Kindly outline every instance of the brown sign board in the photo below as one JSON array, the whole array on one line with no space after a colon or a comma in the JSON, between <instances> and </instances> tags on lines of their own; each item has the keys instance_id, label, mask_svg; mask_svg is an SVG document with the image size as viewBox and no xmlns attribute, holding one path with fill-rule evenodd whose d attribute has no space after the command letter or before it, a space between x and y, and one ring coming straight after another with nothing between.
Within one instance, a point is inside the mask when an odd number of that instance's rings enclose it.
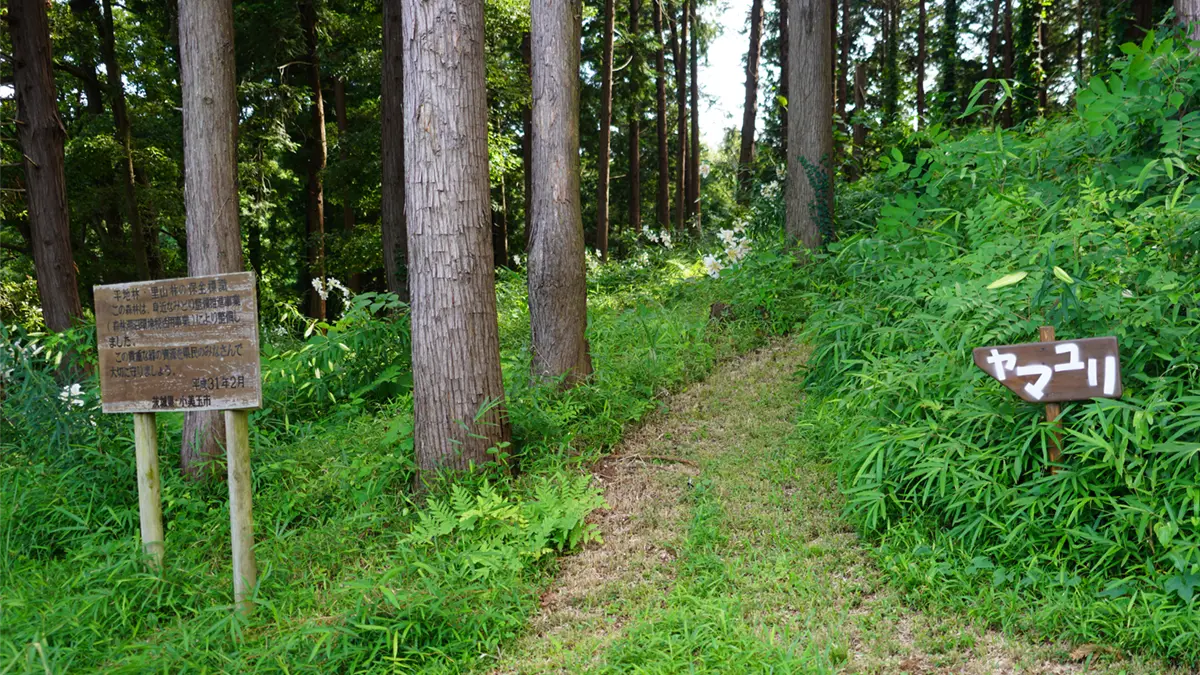
<instances>
[{"instance_id":1,"label":"brown sign board","mask_svg":"<svg viewBox=\"0 0 1200 675\"><path fill-rule=\"evenodd\" d=\"M256 286L253 272L97 286L94 287L102 406L104 413L160 412L261 408L261 394Z\"/></svg>"},{"instance_id":2,"label":"brown sign board","mask_svg":"<svg viewBox=\"0 0 1200 675\"><path fill-rule=\"evenodd\" d=\"M1120 397L1123 391L1117 341L1115 337L1092 338L975 348L973 352L974 364L1026 401L1041 403Z\"/></svg>"}]
</instances>

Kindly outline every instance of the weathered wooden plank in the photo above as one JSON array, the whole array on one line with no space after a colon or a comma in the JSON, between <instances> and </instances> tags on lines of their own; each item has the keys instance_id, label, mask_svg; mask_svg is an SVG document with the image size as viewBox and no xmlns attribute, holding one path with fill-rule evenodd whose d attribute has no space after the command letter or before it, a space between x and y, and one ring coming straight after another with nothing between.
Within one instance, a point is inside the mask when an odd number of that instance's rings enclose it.
<instances>
[{"instance_id":1,"label":"weathered wooden plank","mask_svg":"<svg viewBox=\"0 0 1200 675\"><path fill-rule=\"evenodd\" d=\"M98 286L94 287L103 412L114 413L241 409L261 407L257 301L253 272Z\"/></svg>"},{"instance_id":2,"label":"weathered wooden plank","mask_svg":"<svg viewBox=\"0 0 1200 675\"><path fill-rule=\"evenodd\" d=\"M1036 403L1044 403L1102 398L1119 398L1123 393L1118 345L1116 337L1091 338L974 348L973 358L976 365L1024 400Z\"/></svg>"}]
</instances>

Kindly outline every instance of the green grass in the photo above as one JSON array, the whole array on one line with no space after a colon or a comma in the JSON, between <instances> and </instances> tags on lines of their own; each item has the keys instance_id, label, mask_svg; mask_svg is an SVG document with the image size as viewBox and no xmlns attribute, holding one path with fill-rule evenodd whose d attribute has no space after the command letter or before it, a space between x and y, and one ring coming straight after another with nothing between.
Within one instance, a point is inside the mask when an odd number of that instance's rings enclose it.
<instances>
[{"instance_id":1,"label":"green grass","mask_svg":"<svg viewBox=\"0 0 1200 675\"><path fill-rule=\"evenodd\" d=\"M521 633L555 562L545 551L568 550L581 544L582 525L567 527L595 507L594 490L567 487L572 477L616 442L626 428L657 408L662 395L708 373L718 360L761 342L760 321L709 324L712 283L696 280L689 265L661 258L649 265L611 266L590 276L590 334L597 373L591 382L563 395L533 384L528 376L528 319L521 276L503 275L499 284L503 361L514 429L513 460L522 471L515 481L485 474L461 482L463 495L437 488L451 520L482 504L484 516L467 528L437 529L427 540L413 540L415 524L437 511L411 498L411 399L387 395L404 376L392 372L382 386L374 378L390 363L404 365L403 358L372 345L381 335L404 340L405 325L361 317L308 337L310 349L285 341L266 356L277 377L268 382L268 407L252 416L255 534L260 581L252 617L232 613L227 507L223 485L196 486L178 477L179 420L159 416L167 563L162 575L148 573L138 552L136 493L128 418L98 414L93 381L84 407L63 407L48 354L17 356L5 398L0 460L0 672L367 672L464 670ZM306 359L315 352L335 357L316 359L322 382ZM72 347L87 355L86 334Z\"/></svg>"},{"instance_id":2,"label":"green grass","mask_svg":"<svg viewBox=\"0 0 1200 675\"><path fill-rule=\"evenodd\" d=\"M913 597L886 583L890 574L876 565L874 553L841 516L844 500L837 488L837 470L828 457L829 430L836 428L828 407L805 399L797 373L808 349L789 340L718 368L710 377L672 398L669 412L655 418L618 449L623 462L601 464L615 510L599 522L607 543L566 559L529 631L483 670L490 673L800 673L932 671L984 673L1073 668L1070 644L1038 642L1015 630L1006 635L989 629L989 622L931 602L914 609ZM1091 672L1141 674L1169 672L1161 663L1123 660L1101 653L1094 660Z\"/></svg>"}]
</instances>

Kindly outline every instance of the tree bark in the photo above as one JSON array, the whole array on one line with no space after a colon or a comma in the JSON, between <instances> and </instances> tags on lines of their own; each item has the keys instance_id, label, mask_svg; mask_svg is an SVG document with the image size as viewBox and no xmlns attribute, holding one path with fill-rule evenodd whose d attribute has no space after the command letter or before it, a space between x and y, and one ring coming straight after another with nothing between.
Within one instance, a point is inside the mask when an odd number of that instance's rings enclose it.
<instances>
[{"instance_id":1,"label":"tree bark","mask_svg":"<svg viewBox=\"0 0 1200 675\"><path fill-rule=\"evenodd\" d=\"M534 0L531 11L533 120L533 177L532 222L528 266L529 307L532 333L533 375L544 378L563 378L564 386L571 386L593 372L585 333L587 324L584 243L580 199L579 118L579 70L582 5L580 0Z\"/></svg>"},{"instance_id":2,"label":"tree bark","mask_svg":"<svg viewBox=\"0 0 1200 675\"><path fill-rule=\"evenodd\" d=\"M628 29L631 37L631 51L629 71L630 92L629 113L629 187L628 218L629 226L635 234L642 231L641 215L641 172L640 149L640 123L642 114L640 94L641 75L642 71L640 41L640 19L641 7L640 0L630 0Z\"/></svg>"},{"instance_id":3,"label":"tree bark","mask_svg":"<svg viewBox=\"0 0 1200 675\"><path fill-rule=\"evenodd\" d=\"M689 202L693 234L699 236L701 229L701 209L700 190L701 178L699 169L701 161L699 123L699 95L698 72L699 49L698 34L697 0L690 0L688 4L691 24L690 75L691 115L691 149L689 171L688 175L690 188Z\"/></svg>"},{"instance_id":4,"label":"tree bark","mask_svg":"<svg viewBox=\"0 0 1200 675\"><path fill-rule=\"evenodd\" d=\"M1003 0L1004 7L1003 12L1003 78L1011 83L1014 76L1014 59L1012 13L1012 0ZM1011 127L1013 123L1013 101L1011 96L1006 99L1001 112L1001 124L1005 127Z\"/></svg>"},{"instance_id":5,"label":"tree bark","mask_svg":"<svg viewBox=\"0 0 1200 675\"><path fill-rule=\"evenodd\" d=\"M988 36L988 46L985 67L985 71L987 79L996 79L998 72L997 61L999 57L1000 19L1000 0L992 0L991 6L990 25ZM994 84L988 84L982 100L989 101L993 100L998 87Z\"/></svg>"},{"instance_id":6,"label":"tree bark","mask_svg":"<svg viewBox=\"0 0 1200 675\"><path fill-rule=\"evenodd\" d=\"M1177 19L1180 23L1190 27L1188 34L1192 40L1200 40L1200 0L1174 0L1174 7Z\"/></svg>"},{"instance_id":7,"label":"tree bark","mask_svg":"<svg viewBox=\"0 0 1200 675\"><path fill-rule=\"evenodd\" d=\"M847 112L847 105L849 96L848 79L849 54L853 44L852 17L850 7L850 0L841 0L841 33L839 34L836 101L837 105L837 113L844 128L848 125Z\"/></svg>"},{"instance_id":8,"label":"tree bark","mask_svg":"<svg viewBox=\"0 0 1200 675\"><path fill-rule=\"evenodd\" d=\"M881 88L883 125L888 126L893 125L898 121L900 72L899 71L899 32L898 28L900 8L898 0L887 0L884 4L884 24L886 28L884 36L884 62Z\"/></svg>"},{"instance_id":9,"label":"tree bark","mask_svg":"<svg viewBox=\"0 0 1200 675\"><path fill-rule=\"evenodd\" d=\"M656 127L658 172L656 178L656 219L659 230L669 230L671 226L670 209L670 182L668 136L668 118L666 92L665 50L662 25L663 21L663 0L651 0L654 4L654 13L653 17L655 36L657 42L656 59Z\"/></svg>"},{"instance_id":10,"label":"tree bark","mask_svg":"<svg viewBox=\"0 0 1200 675\"><path fill-rule=\"evenodd\" d=\"M383 33L381 99L382 170L381 213L381 230L385 273L388 292L396 294L405 302L409 301L406 206L405 155L405 134L404 59L403 52L404 36L401 15L401 0L383 0Z\"/></svg>"},{"instance_id":11,"label":"tree bark","mask_svg":"<svg viewBox=\"0 0 1200 675\"><path fill-rule=\"evenodd\" d=\"M604 0L603 13L603 37L601 79L601 94L597 160L598 175L597 186L597 208L595 240L602 261L608 260L610 157L612 108L613 48L613 38L615 18L614 0Z\"/></svg>"},{"instance_id":12,"label":"tree bark","mask_svg":"<svg viewBox=\"0 0 1200 675\"><path fill-rule=\"evenodd\" d=\"M747 204L750 197L754 151L755 124L757 115L757 97L759 74L759 64L761 49L761 35L764 9L762 0L753 0L751 9L749 43L746 59L744 104L739 157L739 170L738 201L743 204Z\"/></svg>"},{"instance_id":13,"label":"tree bark","mask_svg":"<svg viewBox=\"0 0 1200 675\"><path fill-rule=\"evenodd\" d=\"M307 137L308 153L306 187L307 204L306 215L307 264L305 277L308 281L319 280L322 285L326 284L324 229L324 191L323 178L327 160L325 118L317 38L317 19L315 0L303 0L300 5L300 16L305 39L308 81L311 92L311 127ZM324 320L326 316L326 300L310 283L306 288L308 295L308 317Z\"/></svg>"},{"instance_id":14,"label":"tree bark","mask_svg":"<svg viewBox=\"0 0 1200 675\"><path fill-rule=\"evenodd\" d=\"M787 105L789 94L790 70L789 65L790 53L789 0L776 0L778 13L779 65L780 70L778 95L782 101L782 105L777 105L780 111L780 118L781 140L783 155L787 156L787 144L789 136Z\"/></svg>"},{"instance_id":15,"label":"tree bark","mask_svg":"<svg viewBox=\"0 0 1200 675\"><path fill-rule=\"evenodd\" d=\"M1036 32L1037 44L1037 61L1036 66L1037 84L1038 112L1039 116L1045 116L1048 106L1048 79L1046 69L1048 50L1048 25L1044 7L1037 15L1037 28ZM1146 33L1147 28L1141 32Z\"/></svg>"},{"instance_id":16,"label":"tree bark","mask_svg":"<svg viewBox=\"0 0 1200 675\"><path fill-rule=\"evenodd\" d=\"M854 89L854 98L855 106L854 115L860 119L853 125L852 141L855 170L850 175L856 175L858 168L861 164L862 154L866 143L867 129L861 118L865 113L866 77L865 63L858 63L855 68Z\"/></svg>"},{"instance_id":17,"label":"tree bark","mask_svg":"<svg viewBox=\"0 0 1200 675\"><path fill-rule=\"evenodd\" d=\"M789 138L786 229L789 241L810 250L818 248L822 242L822 230L829 231L833 204L832 174L829 168L833 149L831 59L829 20L832 4L829 0L791 0L790 54L791 68L789 90L806 93L789 103Z\"/></svg>"},{"instance_id":18,"label":"tree bark","mask_svg":"<svg viewBox=\"0 0 1200 675\"><path fill-rule=\"evenodd\" d=\"M337 77L334 84L335 102L335 114L338 131L338 151L339 161L344 165L349 162L348 123L346 100L346 88L344 78ZM342 210L343 230L347 238L351 237L355 229L355 214L350 186L347 184L341 197L342 203ZM356 271L351 273L347 281L347 286L352 292L357 293L361 291L361 273Z\"/></svg>"},{"instance_id":19,"label":"tree bark","mask_svg":"<svg viewBox=\"0 0 1200 675\"><path fill-rule=\"evenodd\" d=\"M115 52L115 31L111 0L102 0L102 14L96 18L101 40L102 55L105 66L110 103L113 115L115 136L122 152L122 189L125 206L125 216L130 225L131 244L133 257L140 279L145 280L152 278L148 241L136 198L135 175L133 162L131 125L129 120L121 68Z\"/></svg>"},{"instance_id":20,"label":"tree bark","mask_svg":"<svg viewBox=\"0 0 1200 675\"><path fill-rule=\"evenodd\" d=\"M72 254L64 172L64 145L66 134L58 113L56 88L52 68L52 56L49 23L44 0L8 0L8 20L13 51L12 62L17 113L17 135L23 155L31 246L44 322L48 330L58 332L69 328L83 315Z\"/></svg>"},{"instance_id":21,"label":"tree bark","mask_svg":"<svg viewBox=\"0 0 1200 675\"><path fill-rule=\"evenodd\" d=\"M939 100L942 116L947 121L953 120L959 112L957 71L959 55L958 50L958 32L959 0L945 0L944 15L941 31L939 50Z\"/></svg>"},{"instance_id":22,"label":"tree bark","mask_svg":"<svg viewBox=\"0 0 1200 675\"><path fill-rule=\"evenodd\" d=\"M926 0L918 0L917 51L915 66L916 112L918 129L923 128L926 114L926 103L925 78L927 55L927 19Z\"/></svg>"},{"instance_id":23,"label":"tree bark","mask_svg":"<svg viewBox=\"0 0 1200 675\"><path fill-rule=\"evenodd\" d=\"M531 210L532 206L532 102L523 106L522 113L522 140L521 138L524 189L523 202L523 221L524 252L528 256L530 231L532 226ZM531 35L527 32L522 36L521 51L525 74L532 81Z\"/></svg>"},{"instance_id":24,"label":"tree bark","mask_svg":"<svg viewBox=\"0 0 1200 675\"><path fill-rule=\"evenodd\" d=\"M508 211L506 199L506 188L504 174L500 173L500 184L495 189L497 199L493 200L492 223L493 264L495 268L505 267L509 265L508 242Z\"/></svg>"},{"instance_id":25,"label":"tree bark","mask_svg":"<svg viewBox=\"0 0 1200 675\"><path fill-rule=\"evenodd\" d=\"M484 0L402 0L404 22L405 170L410 273L415 457L421 475L442 468L466 470L489 461L489 449L498 448L510 438L501 373L491 237L487 137L488 128L484 49Z\"/></svg>"},{"instance_id":26,"label":"tree bark","mask_svg":"<svg viewBox=\"0 0 1200 675\"><path fill-rule=\"evenodd\" d=\"M1154 12L1155 4L1154 0L1131 0L1129 7L1130 13L1125 28L1125 41L1140 43L1144 38L1147 32L1154 27ZM1041 26L1045 21L1039 21L1039 37L1042 30ZM1184 3L1188 0L1180 0Z\"/></svg>"},{"instance_id":27,"label":"tree bark","mask_svg":"<svg viewBox=\"0 0 1200 675\"><path fill-rule=\"evenodd\" d=\"M233 10L231 0L188 0L179 6L180 66L184 152L184 194L186 215L188 272L193 276L238 272L243 270L236 167L238 109L236 96ZM221 474L207 464L220 457L226 433L222 412L205 411L185 414L180 467L193 480Z\"/></svg>"},{"instance_id":28,"label":"tree bark","mask_svg":"<svg viewBox=\"0 0 1200 675\"><path fill-rule=\"evenodd\" d=\"M688 209L686 197L686 189L689 170L688 159L687 128L688 124L687 107L687 35L686 4L682 4L678 17L672 17L670 35L676 86L677 127L676 202L675 224L678 231L684 231Z\"/></svg>"}]
</instances>

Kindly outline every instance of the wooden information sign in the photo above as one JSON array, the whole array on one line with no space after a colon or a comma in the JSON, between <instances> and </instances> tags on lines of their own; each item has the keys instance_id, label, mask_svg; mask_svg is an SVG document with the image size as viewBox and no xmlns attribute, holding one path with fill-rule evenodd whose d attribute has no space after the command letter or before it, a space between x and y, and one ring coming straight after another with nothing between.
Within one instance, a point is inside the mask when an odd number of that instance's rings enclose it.
<instances>
[{"instance_id":1,"label":"wooden information sign","mask_svg":"<svg viewBox=\"0 0 1200 675\"><path fill-rule=\"evenodd\" d=\"M1118 398L1123 394L1117 338L1113 337L1089 338L1077 340L1055 341L1054 326L1043 326L1038 329L1041 342L973 349L973 358L976 365L1025 401L1045 404L1045 421L1057 425L1055 432L1048 441L1050 462L1057 463L1061 456L1062 440L1059 402L1097 398Z\"/></svg>"},{"instance_id":2,"label":"wooden information sign","mask_svg":"<svg viewBox=\"0 0 1200 675\"><path fill-rule=\"evenodd\" d=\"M1044 342L976 348L973 352L974 363L980 368L1024 400L1035 403L1044 403L1102 398L1119 398L1123 392L1117 340L1114 336L1075 340Z\"/></svg>"},{"instance_id":3,"label":"wooden information sign","mask_svg":"<svg viewBox=\"0 0 1200 675\"><path fill-rule=\"evenodd\" d=\"M261 392L256 288L254 274L249 272L99 286L94 286L102 407L105 413L133 413L141 539L152 566L161 570L165 549L161 510L161 484L158 464L156 412L224 410L235 600L242 611L249 611L257 575L254 555L248 409L261 407Z\"/></svg>"},{"instance_id":4,"label":"wooden information sign","mask_svg":"<svg viewBox=\"0 0 1200 675\"><path fill-rule=\"evenodd\" d=\"M110 413L244 409L261 407L257 309L254 273L248 272L213 276L119 284L94 287L103 412Z\"/></svg>"}]
</instances>

